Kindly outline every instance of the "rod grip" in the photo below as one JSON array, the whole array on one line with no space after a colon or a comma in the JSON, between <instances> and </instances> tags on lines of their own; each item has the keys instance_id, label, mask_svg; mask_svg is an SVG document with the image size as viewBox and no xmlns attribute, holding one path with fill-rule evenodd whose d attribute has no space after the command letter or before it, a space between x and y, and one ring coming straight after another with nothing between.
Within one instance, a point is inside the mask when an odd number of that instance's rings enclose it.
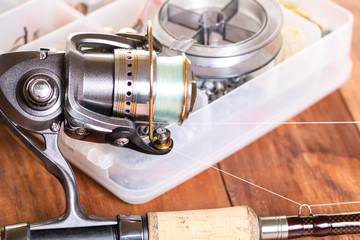
<instances>
[{"instance_id":1,"label":"rod grip","mask_svg":"<svg viewBox=\"0 0 360 240\"><path fill-rule=\"evenodd\" d=\"M149 240L185 240L189 239L206 240L259 240L259 227L258 218L252 209L246 206L238 206L240 207L235 207L219 209L186 211L147 213L149 232Z\"/></svg>"}]
</instances>

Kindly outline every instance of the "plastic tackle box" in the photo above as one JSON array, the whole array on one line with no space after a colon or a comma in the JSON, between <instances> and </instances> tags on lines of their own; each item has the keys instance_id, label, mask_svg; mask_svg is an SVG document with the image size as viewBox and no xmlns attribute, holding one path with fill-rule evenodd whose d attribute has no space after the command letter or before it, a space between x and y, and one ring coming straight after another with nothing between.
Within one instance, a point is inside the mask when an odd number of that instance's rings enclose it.
<instances>
[{"instance_id":1,"label":"plastic tackle box","mask_svg":"<svg viewBox=\"0 0 360 240\"><path fill-rule=\"evenodd\" d=\"M84 171L124 201L136 204L147 202L190 178L242 148L278 126L278 122L286 121L339 87L347 80L351 72L352 64L350 57L352 35L353 17L349 12L329 0L291 0L310 15L312 20L332 32L322 38L319 26L284 8L284 26L294 26L301 30L305 46L301 51L279 64L258 74L253 79L212 103L207 104L206 96L200 91L195 110L183 126L169 125L175 145L172 152L164 156L147 155L130 150L118 148L104 144L96 144L70 139L64 133L60 135L59 144L64 155L70 162ZM7 0L0 6L0 28L4 37L0 46L0 51L5 52L17 50L37 50L41 47L49 47L64 50L67 36L72 32L105 32L109 29L116 31L124 27L133 27L141 16L146 0L122 0L106 1L96 0L80 1L88 4L88 14L84 15L72 7L79 1L42 0L14 1Z\"/></svg>"}]
</instances>

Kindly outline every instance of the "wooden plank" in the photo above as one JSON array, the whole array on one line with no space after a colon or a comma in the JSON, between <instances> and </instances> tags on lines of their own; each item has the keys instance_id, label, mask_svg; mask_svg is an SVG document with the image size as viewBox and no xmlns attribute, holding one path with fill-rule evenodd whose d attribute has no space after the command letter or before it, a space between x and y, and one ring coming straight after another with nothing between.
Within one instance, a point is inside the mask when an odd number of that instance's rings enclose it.
<instances>
[{"instance_id":1,"label":"wooden plank","mask_svg":"<svg viewBox=\"0 0 360 240\"><path fill-rule=\"evenodd\" d=\"M360 138L355 125L331 125L284 125L220 163L221 169L250 181L302 204L321 204L354 201L360 201L360 187L358 183L360 164ZM293 203L251 186L225 174L224 177L233 205L250 205L259 216L297 215L299 206ZM292 119L297 122L308 121L350 121L351 117L347 111L339 93L335 92L324 100ZM354 211L359 210L359 205L352 205L321 207L313 209L314 213L330 213ZM347 236L342 238L338 237L335 239L355 239L359 236L351 238Z\"/></svg>"},{"instance_id":2,"label":"wooden plank","mask_svg":"<svg viewBox=\"0 0 360 240\"><path fill-rule=\"evenodd\" d=\"M0 164L2 171L0 175L0 204L1 208L0 215L0 225L28 221L32 222L37 221L41 221L55 217L61 213L65 206L64 199L61 186L55 178L48 174L46 170L37 163L4 129L1 125L0 130Z\"/></svg>"},{"instance_id":3,"label":"wooden plank","mask_svg":"<svg viewBox=\"0 0 360 240\"><path fill-rule=\"evenodd\" d=\"M353 39L353 43L352 48L353 48L351 57L353 61L353 69L352 76L349 80L340 90L341 93L352 116L355 121L360 121L360 96L359 92L360 86L360 46L359 42L360 36L360 5L359 1L355 0L333 0L338 4L350 10L354 16L355 19L354 24ZM358 128L360 131L360 124L358 124Z\"/></svg>"}]
</instances>

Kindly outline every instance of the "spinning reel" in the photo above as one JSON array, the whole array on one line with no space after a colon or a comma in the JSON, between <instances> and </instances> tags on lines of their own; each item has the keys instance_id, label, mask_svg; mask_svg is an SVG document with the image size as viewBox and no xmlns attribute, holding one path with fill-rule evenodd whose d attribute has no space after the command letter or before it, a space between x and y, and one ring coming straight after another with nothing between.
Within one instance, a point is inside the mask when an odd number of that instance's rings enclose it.
<instances>
[{"instance_id":1,"label":"spinning reel","mask_svg":"<svg viewBox=\"0 0 360 240\"><path fill-rule=\"evenodd\" d=\"M154 122L161 123L177 122L181 124L188 116L193 107L196 95L196 85L190 68L190 64L185 55L170 57L158 57L156 53L161 51L161 45L152 39L150 25L148 35L144 36L123 34L118 36L94 34L81 34L70 36L65 54L42 50L38 52L15 53L5 54L1 56L3 63L6 59L7 65L3 65L3 79L19 79L10 83L3 80L3 89L5 100L12 106L1 108L12 113L5 113L16 125L28 130L38 132L59 132L60 124L64 119L64 131L71 137L83 140L101 143L108 143L118 146L127 147L151 154L164 154L170 151L173 144L168 130L164 128L153 129ZM139 128L143 134L145 129L145 135L149 135L149 142L145 143L144 136L139 135ZM11 100L16 97L16 101Z\"/></svg>"},{"instance_id":2,"label":"spinning reel","mask_svg":"<svg viewBox=\"0 0 360 240\"><path fill-rule=\"evenodd\" d=\"M12 131L37 157L42 165L60 181L66 194L66 211L62 216L48 221L29 225L29 223L2 228L0 239L28 239L29 232L43 231L47 229L59 229L108 226L101 230L111 238L115 233L125 237L120 239L144 239L145 226L142 217L120 216L116 219L90 216L83 210L80 203L77 184L71 168L58 148L58 135L63 122L65 132L70 136L79 139L101 143L109 143L117 146L130 148L150 154L167 154L173 146L169 130L158 126L154 131L154 123L161 124L175 122L181 123L187 118L193 107L196 95L196 86L186 54L173 57L162 57L156 56L161 50L161 45L153 39L150 23L146 36L123 34L118 35L84 34L73 35L68 39L66 52L54 52L43 49L39 52L19 52L0 55L0 112L2 117ZM123 223L129 222L136 229L139 238L126 238L127 234L116 229ZM25 132L40 134L44 138L45 148L40 147ZM134 235L130 226L130 235Z\"/></svg>"}]
</instances>

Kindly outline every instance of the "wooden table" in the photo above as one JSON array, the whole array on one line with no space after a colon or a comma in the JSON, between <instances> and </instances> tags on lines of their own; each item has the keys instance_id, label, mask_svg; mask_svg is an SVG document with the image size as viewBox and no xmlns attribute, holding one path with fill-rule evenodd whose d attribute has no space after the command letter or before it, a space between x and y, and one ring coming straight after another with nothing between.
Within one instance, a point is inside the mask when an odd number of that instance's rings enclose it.
<instances>
[{"instance_id":1,"label":"wooden table","mask_svg":"<svg viewBox=\"0 0 360 240\"><path fill-rule=\"evenodd\" d=\"M221 169L253 182L296 201L309 204L318 204L351 201L360 201L360 125L351 124L347 125L286 125L278 128L215 166ZM240 181L213 169L209 169L167 193L144 205L130 205L123 202L79 170L74 168L79 185L82 205L88 213L103 216L115 216L119 214L144 214L150 211L164 211L215 208L242 205L248 205L254 209L259 216L291 215L297 213L298 206ZM31 158L32 157L0 126L0 164L2 172L0 176L0 225L29 221L34 222L42 221L60 215L65 207L64 198L60 184ZM354 40L352 55L354 65L352 77L343 87L309 109L295 117L292 121L360 121L360 44L356 41L360 40L360 2L356 0L334 0L339 4L351 10L355 16ZM354 211L360 211L360 204L322 207L312 209L316 213L330 213ZM359 236L346 237L325 238L326 239L358 239Z\"/></svg>"}]
</instances>

